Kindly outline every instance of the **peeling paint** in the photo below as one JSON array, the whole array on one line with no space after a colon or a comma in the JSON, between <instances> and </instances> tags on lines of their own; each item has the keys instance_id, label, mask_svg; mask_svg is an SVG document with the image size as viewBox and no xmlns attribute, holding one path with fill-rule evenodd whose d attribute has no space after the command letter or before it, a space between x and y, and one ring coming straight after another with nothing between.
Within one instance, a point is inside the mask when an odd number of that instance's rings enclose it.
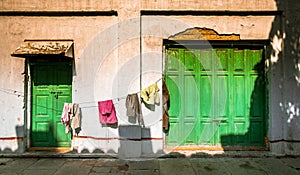
<instances>
[{"instance_id":1,"label":"peeling paint","mask_svg":"<svg viewBox=\"0 0 300 175\"><path fill-rule=\"evenodd\" d=\"M236 34L219 34L215 31L212 29L207 28L203 28L195 27L196 28L189 29L169 37L170 40L240 40L240 35Z\"/></svg>"}]
</instances>

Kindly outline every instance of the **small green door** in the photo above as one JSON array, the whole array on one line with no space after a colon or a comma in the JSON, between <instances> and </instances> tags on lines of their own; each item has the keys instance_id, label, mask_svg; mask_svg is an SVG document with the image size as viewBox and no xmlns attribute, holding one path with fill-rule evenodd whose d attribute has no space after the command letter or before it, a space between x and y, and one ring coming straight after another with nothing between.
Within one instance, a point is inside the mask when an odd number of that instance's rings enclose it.
<instances>
[{"instance_id":1,"label":"small green door","mask_svg":"<svg viewBox=\"0 0 300 175\"><path fill-rule=\"evenodd\" d=\"M169 134L166 138L166 146L195 146L250 147L264 147L265 127L265 89L264 62L262 58L263 49L192 49L171 48L166 51L167 55L165 65L166 83L170 93L170 107L169 111L170 119L170 127Z\"/></svg>"},{"instance_id":2,"label":"small green door","mask_svg":"<svg viewBox=\"0 0 300 175\"><path fill-rule=\"evenodd\" d=\"M61 116L63 108L64 102L72 102L72 65L68 62L57 62L53 63L49 62L45 63L39 63L31 63L30 69L31 73L31 78L32 82L31 84L32 92L31 107L32 111L31 122L31 147L70 147L71 133L65 134L65 126L61 122Z\"/></svg>"}]
</instances>

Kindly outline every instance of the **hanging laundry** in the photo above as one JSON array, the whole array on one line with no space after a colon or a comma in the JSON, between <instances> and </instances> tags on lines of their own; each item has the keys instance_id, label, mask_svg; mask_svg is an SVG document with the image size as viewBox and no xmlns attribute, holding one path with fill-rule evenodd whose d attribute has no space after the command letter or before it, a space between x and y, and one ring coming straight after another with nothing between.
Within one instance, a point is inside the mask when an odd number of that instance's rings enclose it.
<instances>
[{"instance_id":1,"label":"hanging laundry","mask_svg":"<svg viewBox=\"0 0 300 175\"><path fill-rule=\"evenodd\" d=\"M115 108L112 100L107 100L105 101L99 101L98 104L99 115L100 123L103 124L116 124L118 121L116 115Z\"/></svg>"},{"instance_id":2,"label":"hanging laundry","mask_svg":"<svg viewBox=\"0 0 300 175\"><path fill-rule=\"evenodd\" d=\"M142 90L140 94L141 94L141 97L143 101L147 104L152 105L161 103L160 102L160 98L158 92L160 90L157 85L157 83L155 83Z\"/></svg>"},{"instance_id":3,"label":"hanging laundry","mask_svg":"<svg viewBox=\"0 0 300 175\"><path fill-rule=\"evenodd\" d=\"M126 103L127 113L126 113L128 117L134 117L138 119L139 126L140 125L144 127L144 122L143 120L141 108L139 100L137 93L133 93L135 94L129 94L126 98Z\"/></svg>"},{"instance_id":4,"label":"hanging laundry","mask_svg":"<svg viewBox=\"0 0 300 175\"><path fill-rule=\"evenodd\" d=\"M163 95L162 99L163 107L163 123L162 121L163 130L166 132L168 132L169 128L169 116L168 112L170 105L170 95L166 85L165 81L163 81L162 90Z\"/></svg>"},{"instance_id":5,"label":"hanging laundry","mask_svg":"<svg viewBox=\"0 0 300 175\"><path fill-rule=\"evenodd\" d=\"M80 125L81 115L79 105L75 103L64 103L63 111L62 113L61 120L62 124L66 125L65 132L68 133L72 130L71 129L78 134L81 124Z\"/></svg>"},{"instance_id":6,"label":"hanging laundry","mask_svg":"<svg viewBox=\"0 0 300 175\"><path fill-rule=\"evenodd\" d=\"M74 134L78 134L81 128L81 112L78 104L74 103L72 103L71 105L70 103L69 114L70 112L70 117L72 121L71 123L71 127L74 132Z\"/></svg>"},{"instance_id":7,"label":"hanging laundry","mask_svg":"<svg viewBox=\"0 0 300 175\"><path fill-rule=\"evenodd\" d=\"M69 103L64 103L64 105L62 113L61 120L62 124L64 124L66 126L65 131L67 133L71 132L70 131L70 119L69 110L70 106Z\"/></svg>"}]
</instances>

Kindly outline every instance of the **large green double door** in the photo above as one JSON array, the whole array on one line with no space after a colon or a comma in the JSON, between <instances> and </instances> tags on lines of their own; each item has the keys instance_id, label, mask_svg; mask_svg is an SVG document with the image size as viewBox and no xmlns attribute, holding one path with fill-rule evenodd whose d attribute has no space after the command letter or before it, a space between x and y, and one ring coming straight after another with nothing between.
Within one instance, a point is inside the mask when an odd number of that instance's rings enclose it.
<instances>
[{"instance_id":1,"label":"large green double door","mask_svg":"<svg viewBox=\"0 0 300 175\"><path fill-rule=\"evenodd\" d=\"M65 134L65 126L61 122L61 116L63 108L64 102L72 102L72 68L70 63L66 62L61 62L53 63L49 62L47 63L31 63L30 69L31 73L31 87L32 91L31 92L32 96L31 101L31 147L70 147L71 134Z\"/></svg>"},{"instance_id":2,"label":"large green double door","mask_svg":"<svg viewBox=\"0 0 300 175\"><path fill-rule=\"evenodd\" d=\"M170 107L169 111L170 119L170 127L169 134L166 138L166 145L171 147L178 146L218 146L227 147L263 147L266 134L265 129L265 85L263 53L263 49L193 49L171 48L166 50L167 55L165 65L166 83L170 93Z\"/></svg>"}]
</instances>

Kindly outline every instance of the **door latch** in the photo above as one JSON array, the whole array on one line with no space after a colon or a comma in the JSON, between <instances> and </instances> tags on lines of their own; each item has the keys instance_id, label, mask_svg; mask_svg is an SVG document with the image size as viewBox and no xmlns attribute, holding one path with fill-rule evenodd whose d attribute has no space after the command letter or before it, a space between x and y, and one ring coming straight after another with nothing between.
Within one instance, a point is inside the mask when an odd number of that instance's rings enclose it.
<instances>
[{"instance_id":1,"label":"door latch","mask_svg":"<svg viewBox=\"0 0 300 175\"><path fill-rule=\"evenodd\" d=\"M56 93L55 98L58 99L58 96L64 92L56 92L55 95Z\"/></svg>"}]
</instances>

